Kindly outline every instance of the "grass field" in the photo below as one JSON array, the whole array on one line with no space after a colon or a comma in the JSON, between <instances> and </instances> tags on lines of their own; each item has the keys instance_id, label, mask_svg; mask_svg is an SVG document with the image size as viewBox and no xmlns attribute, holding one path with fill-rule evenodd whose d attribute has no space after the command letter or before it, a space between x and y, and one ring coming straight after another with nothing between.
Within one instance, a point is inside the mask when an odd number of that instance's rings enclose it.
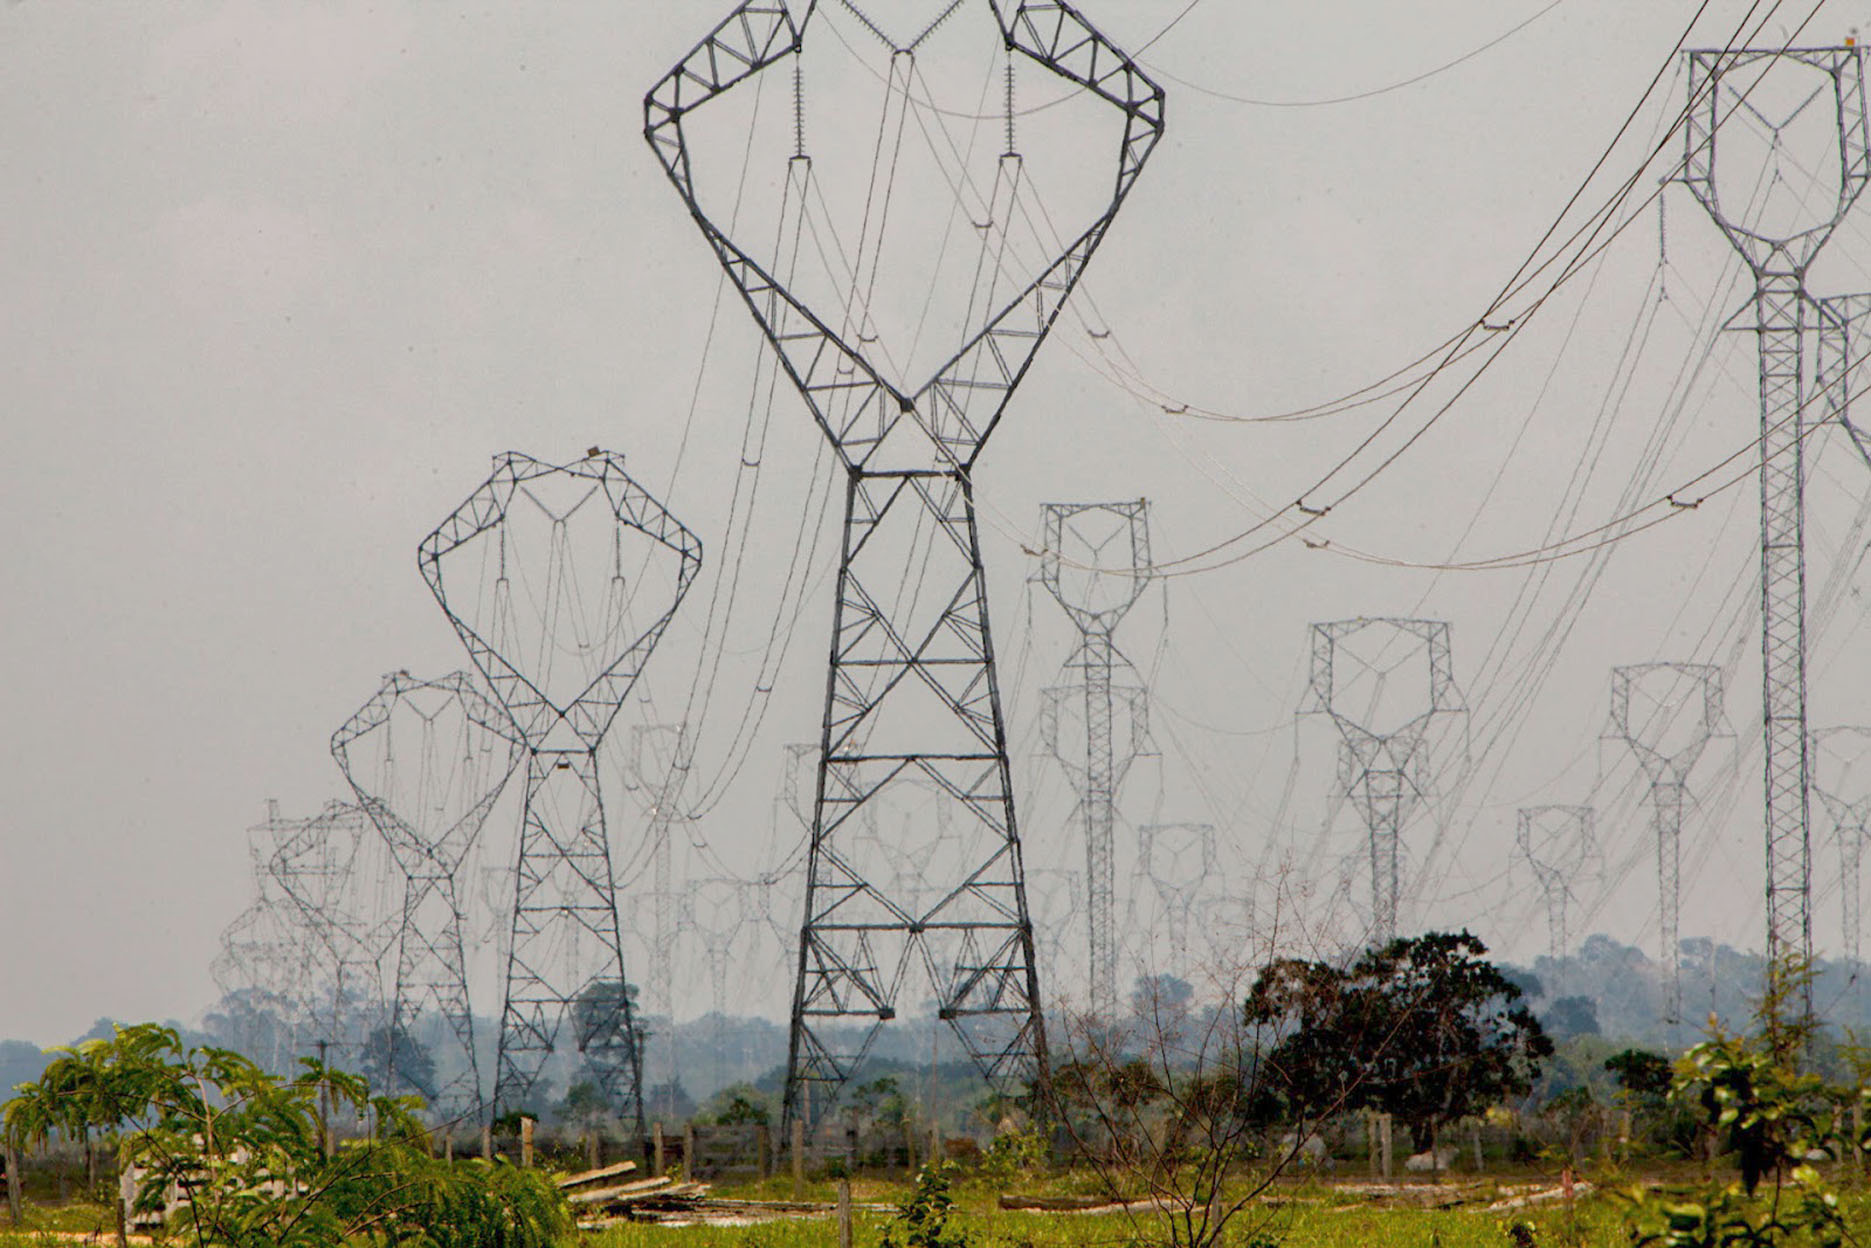
<instances>
[{"instance_id":1,"label":"grass field","mask_svg":"<svg viewBox=\"0 0 1871 1248\"><path fill-rule=\"evenodd\" d=\"M1531 1172L1418 1181L1375 1188L1356 1179L1283 1183L1232 1221L1222 1242L1228 1248L1511 1248L1510 1225L1524 1222L1541 1248L1625 1244L1632 1205L1628 1198L1608 1189L1582 1192L1569 1209L1562 1201L1491 1212L1490 1203L1549 1180ZM998 1208L1001 1186L971 1177L955 1184L956 1209L949 1226L975 1248L1118 1248L1167 1242L1166 1227L1146 1210L1093 1213L1032 1213ZM566 1248L820 1248L837 1243L836 1222L822 1216L737 1226L635 1224L574 1236ZM0 1248L115 1241L109 1209L76 1201L57 1206L42 1202L29 1206L27 1227L10 1232L0 1211ZM1846 1187L1842 1200L1856 1241L1871 1244L1871 1190ZM893 1204L909 1190L901 1180L860 1179L853 1183L853 1201L861 1205ZM889 1214L860 1208L854 1216L854 1246L872 1248L880 1243ZM759 1185L717 1185L713 1194L754 1199L792 1196L790 1182L775 1180ZM1056 1194L1079 1186L1067 1175L1009 1184L1021 1194ZM1693 1171L1659 1171L1644 1180L1674 1185L1693 1178ZM810 1200L830 1200L832 1185L813 1182L803 1194ZM1617 1176L1627 1186L1639 1181L1639 1175Z\"/></svg>"}]
</instances>

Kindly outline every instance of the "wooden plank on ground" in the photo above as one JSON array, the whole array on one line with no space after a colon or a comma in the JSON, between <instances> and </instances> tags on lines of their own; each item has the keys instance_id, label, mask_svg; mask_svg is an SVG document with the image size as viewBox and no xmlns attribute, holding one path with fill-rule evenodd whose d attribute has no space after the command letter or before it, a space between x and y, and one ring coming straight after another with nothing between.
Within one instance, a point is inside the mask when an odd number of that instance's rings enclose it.
<instances>
[{"instance_id":1,"label":"wooden plank on ground","mask_svg":"<svg viewBox=\"0 0 1871 1248\"><path fill-rule=\"evenodd\" d=\"M635 1172L638 1167L635 1161L626 1160L612 1165L566 1176L559 1179L556 1185L562 1190L566 1190L586 1186L611 1178Z\"/></svg>"}]
</instances>

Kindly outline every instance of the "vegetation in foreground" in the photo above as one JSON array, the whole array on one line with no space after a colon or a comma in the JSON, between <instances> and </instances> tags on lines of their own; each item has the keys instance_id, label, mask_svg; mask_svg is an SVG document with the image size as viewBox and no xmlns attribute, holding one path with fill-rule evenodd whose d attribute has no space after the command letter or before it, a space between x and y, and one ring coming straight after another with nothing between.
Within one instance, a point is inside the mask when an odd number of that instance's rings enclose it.
<instances>
[{"instance_id":1,"label":"vegetation in foreground","mask_svg":"<svg viewBox=\"0 0 1871 1248\"><path fill-rule=\"evenodd\" d=\"M1508 1097L1524 1097L1554 1048L1468 934L1396 941L1344 969L1289 961L1268 966L1238 1012L1195 1017L1172 1001L1158 1003L1142 1033L1083 1035L1047 1090L1051 1122L1073 1142L1078 1164L1060 1169L1010 1104L993 1107L1000 1134L967 1168L936 1161L905 1179L858 1178L852 1243L867 1248L1037 1248L1047 1245L1279 1248L1284 1245L1633 1245L1637 1248L1836 1248L1871 1243L1871 1191L1865 1187L1867 1051L1853 1064L1857 1087L1834 1086L1801 1066L1813 1037L1786 1002L1802 981L1792 965L1773 978L1755 1035L1712 1034L1675 1063L1631 1049L1602 1061L1624 1090L1627 1112L1665 1126L1650 1136L1683 1160L1632 1168L1628 1153L1582 1153L1579 1134L1508 1171L1450 1176L1442 1162L1412 1181L1373 1185L1305 1168L1316 1130L1357 1111L1395 1115L1434 1154L1438 1132ZM828 1217L728 1226L628 1225L579 1237L562 1196L543 1171L434 1157L414 1099L373 1096L366 1080L310 1061L288 1079L223 1048L185 1046L174 1030L146 1024L63 1051L4 1107L6 1143L32 1149L54 1136L83 1145L88 1192L101 1194L120 1165L136 1179L135 1213L168 1212L165 1242L229 1248L419 1245L423 1248L558 1248L576 1243L673 1248L773 1248L836 1242ZM21 1235L0 1234L0 1248L88 1234L97 1243L121 1235L111 1206L36 1204ZM1127 1202L1093 1211L1036 1213L1000 1207L1004 1193ZM336 1141L327 1126L339 1114L370 1123L368 1139ZM785 1178L717 1195L787 1196ZM873 1112L905 1108L876 1084Z\"/></svg>"}]
</instances>

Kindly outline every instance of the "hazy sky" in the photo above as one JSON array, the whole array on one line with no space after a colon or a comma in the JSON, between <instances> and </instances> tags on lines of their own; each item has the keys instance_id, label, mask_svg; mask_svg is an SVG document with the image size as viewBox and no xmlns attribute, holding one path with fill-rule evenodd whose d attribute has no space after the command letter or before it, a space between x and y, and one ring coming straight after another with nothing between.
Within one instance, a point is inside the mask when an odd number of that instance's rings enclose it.
<instances>
[{"instance_id":1,"label":"hazy sky","mask_svg":"<svg viewBox=\"0 0 1871 1248\"><path fill-rule=\"evenodd\" d=\"M0 751L0 1035L58 1042L99 1017L195 1016L212 1001L218 935L252 895L245 833L273 797L299 815L344 792L326 742L393 669L440 675L467 661L415 569L414 548L509 448L560 461L606 445L708 545L708 568L617 727L612 837L623 876L640 878L642 812L621 782L632 728L685 716L699 724L682 869L688 879L756 876L798 838L775 809L786 744L816 738L837 524L818 434L795 398L752 394L762 345L641 138L643 93L727 12L727 3L80 5L16 2L0 7L0 397L15 474L0 499L5 749ZM1331 800L1334 736L1316 716L1300 722L1310 622L1379 613L1448 619L1468 720L1447 735L1442 794L1408 829L1409 926L1466 924L1516 957L1543 951L1546 911L1512 839L1516 808L1551 801L1598 805L1604 868L1576 888L1575 931L1604 930L1655 950L1656 880L1646 811L1622 747L1602 742L1610 666L1668 658L1723 664L1734 736L1710 747L1685 841L1684 934L1761 940L1754 486L1748 480L1595 556L1462 572L1393 565L1481 561L1596 527L1746 448L1755 419L1753 339L1716 329L1744 297L1732 255L1683 187L1640 209L1682 144L1645 164L1686 94L1670 52L1696 6L1611 0L1426 0L1422 3L1088 0L1084 8L1117 44L1143 53L1170 93L1168 134L983 460L977 479L1030 864L1042 870L1074 863L1067 782L1039 753L1039 705L1071 642L1063 614L1028 584L1041 502L1148 497L1155 555L1179 573L1154 586L1118 639L1151 681L1155 748L1126 789L1126 824L1214 824L1220 897L1303 903L1319 936L1356 929L1369 892L1356 815ZM1365 490L1296 539L1231 563L1273 533L1182 564L1300 496L1395 409L1396 399L1304 420L1268 421L1376 383L1477 321L1638 107L1561 238L1635 174L1630 227L1550 299L1471 388L1476 355L1428 388L1377 449L1454 404ZM1812 722L1852 722L1871 681L1857 624L1870 471L1830 430L1811 442ZM1813 272L1819 294L1871 287L1864 205ZM1838 944L1837 847L1814 813L1820 945ZM748 428L766 438L752 510L731 508ZM1801 42L1838 43L1867 12L1823 3ZM1726 43L1747 5L1712 3L1689 45ZM516 814L505 804L490 822L482 870L503 861ZM1778 4L1757 42L1778 43L1809 17L1806 4ZM1789 129L1781 182L1826 167ZM789 150L749 150L756 178L782 173ZM787 990L764 982L736 996L778 1010ZM874 5L909 24L924 2ZM811 556L781 583L801 532Z\"/></svg>"}]
</instances>

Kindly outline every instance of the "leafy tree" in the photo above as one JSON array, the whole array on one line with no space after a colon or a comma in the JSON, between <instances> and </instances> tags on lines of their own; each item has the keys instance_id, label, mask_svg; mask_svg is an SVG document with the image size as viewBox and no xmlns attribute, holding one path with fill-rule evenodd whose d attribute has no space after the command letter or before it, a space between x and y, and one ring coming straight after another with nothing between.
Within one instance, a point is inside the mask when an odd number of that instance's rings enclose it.
<instances>
[{"instance_id":1,"label":"leafy tree","mask_svg":"<svg viewBox=\"0 0 1871 1248\"><path fill-rule=\"evenodd\" d=\"M1600 1028L1595 1005L1591 998L1582 996L1557 997L1539 1016L1542 1027L1554 1040L1561 1041L1582 1035L1599 1035Z\"/></svg>"},{"instance_id":2,"label":"leafy tree","mask_svg":"<svg viewBox=\"0 0 1871 1248\"><path fill-rule=\"evenodd\" d=\"M386 1025L371 1030L364 1046L359 1070L375 1085L390 1093L413 1092L431 1102L437 1096L438 1082L434 1058L428 1047L416 1039L407 1027Z\"/></svg>"},{"instance_id":3,"label":"leafy tree","mask_svg":"<svg viewBox=\"0 0 1871 1248\"><path fill-rule=\"evenodd\" d=\"M738 1083L719 1090L702 1107L700 1113L706 1119L720 1125L771 1124L774 1109L773 1096L746 1083Z\"/></svg>"},{"instance_id":4,"label":"leafy tree","mask_svg":"<svg viewBox=\"0 0 1871 1248\"><path fill-rule=\"evenodd\" d=\"M1731 1035L1715 1027L1709 1040L1693 1047L1678 1064L1671 1095L1677 1102L1698 1108L1709 1131L1723 1135L1737 1162L1740 1181L1714 1185L1696 1199L1659 1204L1639 1193L1632 1242L1645 1248L1778 1248L1795 1245L1835 1248L1845 1241L1845 1223L1837 1199L1804 1157L1829 1142L1832 1131L1823 1111L1825 1090L1818 1077L1797 1072L1776 1047L1779 1037L1770 1019L1763 1038ZM1862 1149L1864 1141L1852 1141L1853 1150Z\"/></svg>"},{"instance_id":5,"label":"leafy tree","mask_svg":"<svg viewBox=\"0 0 1871 1248\"><path fill-rule=\"evenodd\" d=\"M950 1192L949 1174L955 1167L951 1162L933 1162L918 1171L914 1191L887 1223L881 1238L881 1248L969 1248L966 1234L948 1225L954 1202Z\"/></svg>"},{"instance_id":6,"label":"leafy tree","mask_svg":"<svg viewBox=\"0 0 1871 1248\"><path fill-rule=\"evenodd\" d=\"M853 1094L856 1109L876 1128L900 1128L907 1122L909 1111L908 1103L901 1091L898 1078L886 1075L856 1088Z\"/></svg>"},{"instance_id":7,"label":"leafy tree","mask_svg":"<svg viewBox=\"0 0 1871 1248\"><path fill-rule=\"evenodd\" d=\"M1289 959L1266 966L1247 997L1243 1014L1248 1025L1271 1029L1275 1038L1263 1058L1293 1114L1301 1120L1346 1109L1375 1108L1392 1114L1407 1125L1417 1151L1431 1147L1441 1126L1528 1091L1554 1045L1521 999L1522 991L1485 958L1486 946L1467 931L1396 939L1366 951L1348 968Z\"/></svg>"},{"instance_id":8,"label":"leafy tree","mask_svg":"<svg viewBox=\"0 0 1871 1248\"><path fill-rule=\"evenodd\" d=\"M113 1038L80 1045L6 1104L5 1135L15 1145L35 1145L79 1116L122 1132L122 1162L143 1172L134 1206L142 1212L160 1212L178 1187L190 1197L171 1210L173 1232L203 1248L323 1248L349 1241L447 1248L547 1248L570 1229L570 1218L556 1189L538 1173L485 1162L448 1163L429 1156L413 1098L372 1097L366 1080L307 1059L298 1075L285 1080L229 1049L184 1046L174 1029L148 1024L118 1028ZM376 1139L349 1142L328 1157L317 1113L321 1096L356 1112L370 1111L378 1127Z\"/></svg>"},{"instance_id":9,"label":"leafy tree","mask_svg":"<svg viewBox=\"0 0 1871 1248\"><path fill-rule=\"evenodd\" d=\"M1631 1048L1622 1051L1605 1060L1604 1069L1612 1073L1623 1091L1643 1103L1659 1104L1668 1097L1672 1087L1673 1075L1671 1064L1663 1055L1642 1049Z\"/></svg>"}]
</instances>

